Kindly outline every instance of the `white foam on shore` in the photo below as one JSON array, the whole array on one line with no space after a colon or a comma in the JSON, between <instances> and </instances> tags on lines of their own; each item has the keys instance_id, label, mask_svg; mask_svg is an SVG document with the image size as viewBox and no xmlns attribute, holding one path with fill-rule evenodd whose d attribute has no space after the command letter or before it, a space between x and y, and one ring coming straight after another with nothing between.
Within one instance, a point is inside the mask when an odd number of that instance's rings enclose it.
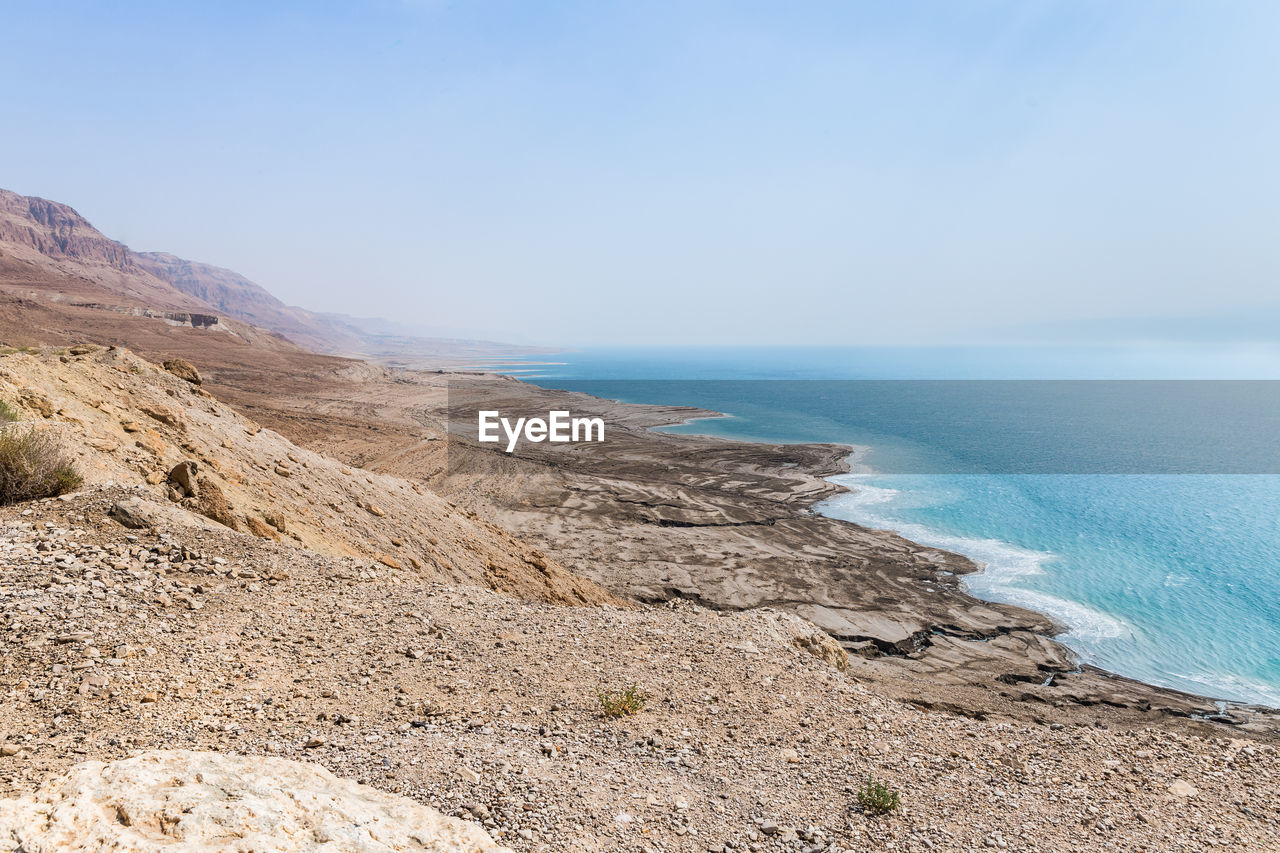
<instances>
[{"instance_id":1,"label":"white foam on shore","mask_svg":"<svg viewBox=\"0 0 1280 853\"><path fill-rule=\"evenodd\" d=\"M1245 697L1244 701L1256 703L1275 708L1280 706L1280 693L1274 685L1242 677L1229 673L1217 672L1196 674L1171 671L1170 675L1184 683L1177 685L1179 689L1204 695L1232 695Z\"/></svg>"},{"instance_id":2,"label":"white foam on shore","mask_svg":"<svg viewBox=\"0 0 1280 853\"><path fill-rule=\"evenodd\" d=\"M1079 602L1025 588L1018 583L1024 578L1045 574L1044 563L1056 555L1022 548L1000 540L958 536L939 532L919 524L892 519L883 514L883 508L901 499L904 493L898 490L869 484L867 474L844 474L828 479L851 490L833 498L816 507L821 514L870 527L890 530L920 544L941 548L968 557L980 566L981 572L962 577L965 587L977 597L1018 606L1043 613L1069 629L1064 640L1076 640L1085 645L1100 641L1133 636L1133 630L1123 620Z\"/></svg>"}]
</instances>

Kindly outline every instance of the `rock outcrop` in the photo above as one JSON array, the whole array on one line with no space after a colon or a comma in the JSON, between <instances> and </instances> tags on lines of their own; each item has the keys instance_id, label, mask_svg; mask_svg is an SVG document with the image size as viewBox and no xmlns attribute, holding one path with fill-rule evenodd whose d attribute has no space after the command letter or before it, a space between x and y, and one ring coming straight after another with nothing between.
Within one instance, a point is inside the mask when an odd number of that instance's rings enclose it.
<instances>
[{"instance_id":1,"label":"rock outcrop","mask_svg":"<svg viewBox=\"0 0 1280 853\"><path fill-rule=\"evenodd\" d=\"M503 851L482 828L407 799L339 778L319 766L276 758L232 756L199 751L156 751L108 763L90 761L78 764L25 797L0 801L0 851L31 853L77 850L85 853L175 851L358 851L364 853L415 851L438 853L499 853Z\"/></svg>"}]
</instances>

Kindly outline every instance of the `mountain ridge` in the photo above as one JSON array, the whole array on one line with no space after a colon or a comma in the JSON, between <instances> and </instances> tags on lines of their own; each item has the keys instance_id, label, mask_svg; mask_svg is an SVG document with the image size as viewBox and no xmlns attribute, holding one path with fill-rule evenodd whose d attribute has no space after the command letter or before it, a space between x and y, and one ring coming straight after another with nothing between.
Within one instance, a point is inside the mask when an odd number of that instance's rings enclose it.
<instances>
[{"instance_id":1,"label":"mountain ridge","mask_svg":"<svg viewBox=\"0 0 1280 853\"><path fill-rule=\"evenodd\" d=\"M223 319L222 328L252 339L227 319L239 322L320 354L380 360L407 366L434 366L446 360L487 359L545 350L486 341L390 334L383 327L395 325L382 319L365 321L377 328L366 328L344 315L319 312L286 304L267 289L233 270L163 252L139 252L103 234L69 204L0 188L0 291L45 303L54 302L205 327L217 326L208 317ZM195 322L171 316L184 314L201 317Z\"/></svg>"}]
</instances>

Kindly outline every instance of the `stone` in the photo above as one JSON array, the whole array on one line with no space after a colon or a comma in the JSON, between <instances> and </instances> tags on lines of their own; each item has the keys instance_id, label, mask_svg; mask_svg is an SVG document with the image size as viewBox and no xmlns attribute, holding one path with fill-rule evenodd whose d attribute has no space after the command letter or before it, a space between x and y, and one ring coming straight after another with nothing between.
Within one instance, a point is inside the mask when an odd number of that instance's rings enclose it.
<instances>
[{"instance_id":1,"label":"stone","mask_svg":"<svg viewBox=\"0 0 1280 853\"><path fill-rule=\"evenodd\" d=\"M846 670L849 666L849 656L841 645L829 634L810 622L792 613L770 609L765 609L761 611L782 638L798 648L822 660L841 671Z\"/></svg>"},{"instance_id":2,"label":"stone","mask_svg":"<svg viewBox=\"0 0 1280 853\"><path fill-rule=\"evenodd\" d=\"M198 492L197 479L198 463L193 460L184 460L173 467L168 474L168 481L176 486L188 497L195 497Z\"/></svg>"},{"instance_id":3,"label":"stone","mask_svg":"<svg viewBox=\"0 0 1280 853\"><path fill-rule=\"evenodd\" d=\"M277 529L270 525L265 521L253 516L246 516L245 523L250 533L258 537L265 539L278 540L279 537Z\"/></svg>"},{"instance_id":4,"label":"stone","mask_svg":"<svg viewBox=\"0 0 1280 853\"><path fill-rule=\"evenodd\" d=\"M1178 779L1171 784L1168 788L1168 793L1175 797L1182 798L1189 798L1197 796L1200 792L1197 788L1184 780Z\"/></svg>"},{"instance_id":5,"label":"stone","mask_svg":"<svg viewBox=\"0 0 1280 853\"><path fill-rule=\"evenodd\" d=\"M200 853L231 850L311 851L320 849L373 853L413 850L434 853L509 853L475 823L447 816L427 806L341 778L316 765L263 756L244 757L193 751L156 751L113 762L86 761L49 780L28 796L0 801L0 850L30 853L76 850L98 853L127 850L144 853L179 850Z\"/></svg>"},{"instance_id":6,"label":"stone","mask_svg":"<svg viewBox=\"0 0 1280 853\"><path fill-rule=\"evenodd\" d=\"M190 383L198 386L202 384L202 378L196 367L187 360L179 358L176 358L164 361L162 365L165 370L178 377Z\"/></svg>"},{"instance_id":7,"label":"stone","mask_svg":"<svg viewBox=\"0 0 1280 853\"><path fill-rule=\"evenodd\" d=\"M199 492L197 509L201 514L233 530L240 530L239 520L230 502L215 481L205 478L199 478L197 487Z\"/></svg>"},{"instance_id":8,"label":"stone","mask_svg":"<svg viewBox=\"0 0 1280 853\"><path fill-rule=\"evenodd\" d=\"M115 503L109 512L109 516L127 528L134 529L142 529L151 527L152 523L140 501L135 499Z\"/></svg>"},{"instance_id":9,"label":"stone","mask_svg":"<svg viewBox=\"0 0 1280 853\"><path fill-rule=\"evenodd\" d=\"M139 407L142 412L152 418L164 424L182 429L185 425L180 416L171 410L164 407L143 405Z\"/></svg>"}]
</instances>

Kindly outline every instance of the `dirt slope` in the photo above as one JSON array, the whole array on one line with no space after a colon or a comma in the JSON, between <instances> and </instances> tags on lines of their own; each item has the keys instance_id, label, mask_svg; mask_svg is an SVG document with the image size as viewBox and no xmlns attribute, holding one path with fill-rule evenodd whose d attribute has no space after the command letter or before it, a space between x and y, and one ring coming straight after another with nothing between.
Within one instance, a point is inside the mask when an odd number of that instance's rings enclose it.
<instances>
[{"instance_id":1,"label":"dirt slope","mask_svg":"<svg viewBox=\"0 0 1280 853\"><path fill-rule=\"evenodd\" d=\"M578 578L492 524L459 510L418 484L350 467L295 445L277 433L260 427L196 386L125 350L82 347L33 355L17 351L0 358L0 397L24 409L42 428L57 431L78 455L78 466L90 484L110 482L145 485L148 499L158 504L181 503L230 527L262 537L290 541L324 554L361 557L394 568L401 567L438 580L480 583L524 597L570 603L613 601L600 587ZM170 472L182 462L195 463L194 489L173 486Z\"/></svg>"}]
</instances>

